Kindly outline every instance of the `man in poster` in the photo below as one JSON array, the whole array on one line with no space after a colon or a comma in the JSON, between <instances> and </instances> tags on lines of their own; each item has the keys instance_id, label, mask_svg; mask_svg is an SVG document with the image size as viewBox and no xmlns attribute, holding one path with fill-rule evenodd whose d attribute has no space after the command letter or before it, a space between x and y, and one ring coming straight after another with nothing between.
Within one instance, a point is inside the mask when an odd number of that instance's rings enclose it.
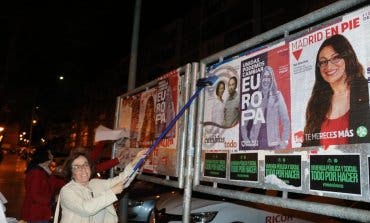
<instances>
[{"instance_id":1,"label":"man in poster","mask_svg":"<svg viewBox=\"0 0 370 223\"><path fill-rule=\"evenodd\" d=\"M240 100L239 95L236 90L237 88L237 77L233 76L229 78L227 86L228 88L229 96L226 100L225 102L224 115L224 119L223 126L227 127L231 127L235 125L236 125L239 119L239 102Z\"/></svg>"}]
</instances>

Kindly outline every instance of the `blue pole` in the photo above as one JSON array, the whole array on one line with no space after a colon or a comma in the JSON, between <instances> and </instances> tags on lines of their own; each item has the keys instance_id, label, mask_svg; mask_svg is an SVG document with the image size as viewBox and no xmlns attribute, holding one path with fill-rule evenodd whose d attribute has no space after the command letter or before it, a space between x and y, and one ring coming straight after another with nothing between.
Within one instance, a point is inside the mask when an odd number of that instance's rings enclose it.
<instances>
[{"instance_id":1,"label":"blue pole","mask_svg":"<svg viewBox=\"0 0 370 223\"><path fill-rule=\"evenodd\" d=\"M217 76L210 76L210 77L198 79L197 84L197 88L196 92L192 95L188 101L181 109L178 113L171 121L167 127L165 129L150 147L145 154L145 156L137 162L137 163L134 167L133 171L130 176L130 177L134 175L137 170L144 164L146 158L153 152L155 148L159 143L171 129L179 118L181 117L187 108L189 108L192 103L199 95L202 90L207 86L211 86L215 83L218 78Z\"/></svg>"}]
</instances>

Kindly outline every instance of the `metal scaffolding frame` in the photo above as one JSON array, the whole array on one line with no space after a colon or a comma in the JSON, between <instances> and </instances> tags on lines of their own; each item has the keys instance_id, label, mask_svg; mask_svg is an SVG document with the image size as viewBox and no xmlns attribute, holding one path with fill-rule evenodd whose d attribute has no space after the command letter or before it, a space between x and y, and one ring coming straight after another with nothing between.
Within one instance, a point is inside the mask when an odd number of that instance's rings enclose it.
<instances>
[{"instance_id":1,"label":"metal scaffolding frame","mask_svg":"<svg viewBox=\"0 0 370 223\"><path fill-rule=\"evenodd\" d=\"M217 182L213 182L213 186L203 186L200 181L202 149L201 146L202 124L200 122L193 131L196 136L194 144L195 150L195 156L194 166L188 166L187 168L194 169L193 191L200 192L235 199L279 207L314 213L318 214L363 222L370 222L370 211L361 209L345 207L337 205L305 201L287 198L287 191L283 191L283 197L276 197L220 188L217 187ZM280 37L288 37L289 33L320 21L352 8L360 6L360 4L366 2L366 0L349 0L351 1L342 0L315 11L304 16L275 28L252 38L234 46L212 55L200 61L200 78L205 77L205 70L207 65L223 61L226 58L255 47L261 44L265 44ZM203 121L204 107L204 93L198 100L198 119ZM190 216L190 210L184 209L183 215ZM187 194L184 194L184 200L188 200ZM192 119L193 117L188 118Z\"/></svg>"},{"instance_id":2,"label":"metal scaffolding frame","mask_svg":"<svg viewBox=\"0 0 370 223\"><path fill-rule=\"evenodd\" d=\"M364 222L370 222L370 211L336 205L306 201L287 198L288 191L283 191L283 197L275 197L228 189L218 188L217 182L213 182L213 186L207 186L201 185L200 172L201 174L202 154L201 138L202 136L202 125L199 120L204 120L204 93L197 100L198 107L192 106L185 114L185 123L187 130L184 137L180 143L181 147L180 158L185 166L180 165L177 180L170 179L170 177L161 178L153 176L143 175L137 177L142 180L178 188L184 188L183 203L183 222L187 223L190 222L191 203L192 191L210 194L235 199L301 211ZM199 64L195 63L186 66L187 70L191 69L190 75L187 74L185 82L187 99L191 92L195 92L196 86L196 79L204 77L206 66L223 60L236 54L256 47L262 44L266 44L280 38L287 37L290 33L326 19L350 9L357 7L369 0L341 0L332 4L263 33L229 48L214 54L201 60ZM145 90L151 83L135 89L126 95L130 95ZM118 120L119 107L116 108L116 120ZM121 98L117 98L117 105L118 107ZM116 150L114 147L112 156Z\"/></svg>"}]
</instances>

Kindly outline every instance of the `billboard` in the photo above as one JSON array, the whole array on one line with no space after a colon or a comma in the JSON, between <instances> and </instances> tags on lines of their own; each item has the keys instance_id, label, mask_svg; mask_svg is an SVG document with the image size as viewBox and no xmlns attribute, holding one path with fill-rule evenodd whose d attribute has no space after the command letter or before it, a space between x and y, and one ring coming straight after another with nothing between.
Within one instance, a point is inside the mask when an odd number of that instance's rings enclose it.
<instances>
[{"instance_id":1,"label":"billboard","mask_svg":"<svg viewBox=\"0 0 370 223\"><path fill-rule=\"evenodd\" d=\"M369 117L369 104L368 73L370 58L370 34L369 7L363 9L330 21L293 38L288 40L290 49L292 114L292 148L303 146L322 146L325 150L335 145L358 143L365 143L370 141Z\"/></svg>"},{"instance_id":2,"label":"billboard","mask_svg":"<svg viewBox=\"0 0 370 223\"><path fill-rule=\"evenodd\" d=\"M201 174L202 180L248 187L256 187L356 200L369 201L368 191L369 162L362 157L369 157L370 127L369 81L370 69L370 5L351 13L338 17L277 41L232 56L228 55L227 59L217 63L206 65L204 76L215 75L219 77L215 84L205 90L204 108L201 139L202 159Z\"/></svg>"},{"instance_id":3,"label":"billboard","mask_svg":"<svg viewBox=\"0 0 370 223\"><path fill-rule=\"evenodd\" d=\"M273 45L264 47L248 53L241 54L232 60L211 66L207 72L207 76L217 75L219 78L215 85L206 89L205 98L205 120L203 130L203 149L214 150L226 149L233 151L237 151L267 149L282 149L290 146L290 86L289 63L289 49L287 44L283 41Z\"/></svg>"},{"instance_id":4,"label":"billboard","mask_svg":"<svg viewBox=\"0 0 370 223\"><path fill-rule=\"evenodd\" d=\"M120 110L118 120L118 128L124 128L130 132L130 137L126 141L122 147L117 150L117 153L124 153L126 161L121 164L123 166L136 155L137 152L142 149L148 149L161 134L174 117L178 110L179 78L179 72L176 70L167 73L158 78L156 84L148 88L144 91L129 95L120 99ZM177 129L175 125L161 141L149 158L146 161L143 167L143 172L157 173L160 165L166 166L170 162L177 163L168 156L176 153L162 153L158 150L165 149L175 150L177 147Z\"/></svg>"}]
</instances>

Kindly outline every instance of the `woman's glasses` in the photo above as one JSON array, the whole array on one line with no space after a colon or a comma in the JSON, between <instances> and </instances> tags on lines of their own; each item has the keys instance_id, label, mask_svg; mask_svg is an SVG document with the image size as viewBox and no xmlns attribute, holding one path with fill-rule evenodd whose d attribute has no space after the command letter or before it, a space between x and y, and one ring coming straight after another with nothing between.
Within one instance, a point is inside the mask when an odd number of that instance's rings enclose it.
<instances>
[{"instance_id":1,"label":"woman's glasses","mask_svg":"<svg viewBox=\"0 0 370 223\"><path fill-rule=\"evenodd\" d=\"M72 165L72 170L74 171L78 171L84 169L86 169L90 167L89 163L85 163L81 165Z\"/></svg>"},{"instance_id":2,"label":"woman's glasses","mask_svg":"<svg viewBox=\"0 0 370 223\"><path fill-rule=\"evenodd\" d=\"M323 68L327 66L329 62L329 61L333 64L337 64L344 58L341 55L337 54L333 56L329 59L323 59L318 61L317 65L319 68Z\"/></svg>"}]
</instances>

